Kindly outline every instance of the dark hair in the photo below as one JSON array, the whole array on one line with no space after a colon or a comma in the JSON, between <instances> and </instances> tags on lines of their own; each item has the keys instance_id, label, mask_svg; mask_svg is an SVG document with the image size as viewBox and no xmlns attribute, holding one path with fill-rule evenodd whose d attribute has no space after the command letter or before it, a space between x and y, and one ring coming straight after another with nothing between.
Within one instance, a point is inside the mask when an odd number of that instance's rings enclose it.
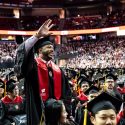
<instances>
[{"instance_id":1,"label":"dark hair","mask_svg":"<svg viewBox=\"0 0 125 125\"><path fill-rule=\"evenodd\" d=\"M53 99L51 99L47 100L47 102L45 104L45 110L46 124L49 125L58 125L59 121L61 117L61 115L63 103L62 101Z\"/></svg>"}]
</instances>

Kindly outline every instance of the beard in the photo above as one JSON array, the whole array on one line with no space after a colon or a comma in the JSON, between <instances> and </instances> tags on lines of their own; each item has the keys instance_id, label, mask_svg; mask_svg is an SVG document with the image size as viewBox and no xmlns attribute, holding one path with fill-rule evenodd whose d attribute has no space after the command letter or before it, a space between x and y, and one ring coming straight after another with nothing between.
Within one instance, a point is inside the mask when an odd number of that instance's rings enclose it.
<instances>
[{"instance_id":1,"label":"beard","mask_svg":"<svg viewBox=\"0 0 125 125\"><path fill-rule=\"evenodd\" d=\"M42 58L47 61L54 59L54 55L53 52L45 52L43 53L42 54Z\"/></svg>"}]
</instances>

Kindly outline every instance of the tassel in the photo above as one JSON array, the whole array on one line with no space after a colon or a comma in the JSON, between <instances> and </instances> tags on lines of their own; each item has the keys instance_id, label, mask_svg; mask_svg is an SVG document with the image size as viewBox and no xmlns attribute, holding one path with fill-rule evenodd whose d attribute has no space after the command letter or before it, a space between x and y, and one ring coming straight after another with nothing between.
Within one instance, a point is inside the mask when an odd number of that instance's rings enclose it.
<instances>
[{"instance_id":1,"label":"tassel","mask_svg":"<svg viewBox=\"0 0 125 125\"><path fill-rule=\"evenodd\" d=\"M87 125L87 115L88 111L87 110L87 106L85 106L84 115L84 120L83 125Z\"/></svg>"}]
</instances>

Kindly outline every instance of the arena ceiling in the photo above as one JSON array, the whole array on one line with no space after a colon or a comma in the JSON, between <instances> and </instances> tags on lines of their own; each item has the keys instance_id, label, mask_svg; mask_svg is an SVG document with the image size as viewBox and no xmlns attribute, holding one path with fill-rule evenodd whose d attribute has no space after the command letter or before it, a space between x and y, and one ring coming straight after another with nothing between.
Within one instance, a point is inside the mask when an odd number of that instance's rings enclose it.
<instances>
[{"instance_id":1,"label":"arena ceiling","mask_svg":"<svg viewBox=\"0 0 125 125\"><path fill-rule=\"evenodd\" d=\"M11 4L26 5L31 5L33 7L66 7L75 6L84 5L82 6L86 5L99 4L109 3L116 4L117 4L121 1L119 0L1 0L0 3L7 3L11 5Z\"/></svg>"}]
</instances>

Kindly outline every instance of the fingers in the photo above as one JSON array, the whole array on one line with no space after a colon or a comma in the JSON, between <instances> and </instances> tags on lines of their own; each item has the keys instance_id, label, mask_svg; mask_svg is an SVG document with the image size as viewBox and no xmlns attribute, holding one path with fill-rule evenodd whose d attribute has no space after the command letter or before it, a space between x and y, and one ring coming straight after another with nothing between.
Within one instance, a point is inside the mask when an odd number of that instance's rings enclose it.
<instances>
[{"instance_id":1,"label":"fingers","mask_svg":"<svg viewBox=\"0 0 125 125\"><path fill-rule=\"evenodd\" d=\"M49 20L46 20L40 28L44 26L50 27L48 26L51 24L52 20L51 19L47 19Z\"/></svg>"},{"instance_id":2,"label":"fingers","mask_svg":"<svg viewBox=\"0 0 125 125\"><path fill-rule=\"evenodd\" d=\"M50 29L55 25L50 23L53 21L50 19L48 19L48 20L44 22L42 26L41 25L40 29L44 26L48 27Z\"/></svg>"},{"instance_id":3,"label":"fingers","mask_svg":"<svg viewBox=\"0 0 125 125\"><path fill-rule=\"evenodd\" d=\"M43 26L46 25L46 24L48 20L46 21L45 21L39 29L39 30L42 29Z\"/></svg>"},{"instance_id":4,"label":"fingers","mask_svg":"<svg viewBox=\"0 0 125 125\"><path fill-rule=\"evenodd\" d=\"M39 29L39 31L44 27L42 26L46 26L52 22L53 21L49 19L45 21Z\"/></svg>"},{"instance_id":5,"label":"fingers","mask_svg":"<svg viewBox=\"0 0 125 125\"><path fill-rule=\"evenodd\" d=\"M47 28L51 29L54 25L55 24L52 24Z\"/></svg>"},{"instance_id":6,"label":"fingers","mask_svg":"<svg viewBox=\"0 0 125 125\"><path fill-rule=\"evenodd\" d=\"M48 19L47 22L47 24L45 25L49 26L51 24L52 20L50 19Z\"/></svg>"}]
</instances>

